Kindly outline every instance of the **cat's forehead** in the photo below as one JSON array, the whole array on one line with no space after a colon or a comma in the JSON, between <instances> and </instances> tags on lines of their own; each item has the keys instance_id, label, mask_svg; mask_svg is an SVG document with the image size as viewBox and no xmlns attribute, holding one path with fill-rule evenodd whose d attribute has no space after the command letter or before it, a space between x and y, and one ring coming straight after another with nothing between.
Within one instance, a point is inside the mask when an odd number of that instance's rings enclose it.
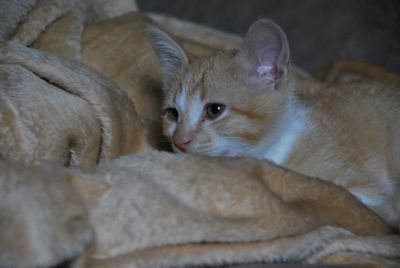
<instances>
[{"instance_id":1,"label":"cat's forehead","mask_svg":"<svg viewBox=\"0 0 400 268\"><path fill-rule=\"evenodd\" d=\"M187 89L195 90L197 91L201 91L202 95L205 93L205 87L206 79L209 79L209 76L213 74L213 61L210 59L197 59L189 64L184 73L182 77L180 86L182 90Z\"/></svg>"},{"instance_id":2,"label":"cat's forehead","mask_svg":"<svg viewBox=\"0 0 400 268\"><path fill-rule=\"evenodd\" d=\"M203 99L210 97L215 97L219 95L224 95L223 90L224 86L229 82L229 71L228 73L229 59L223 55L218 55L213 57L197 59L192 61L181 75L176 81L175 88L175 98L183 94L188 97L193 96L197 96Z\"/></svg>"}]
</instances>

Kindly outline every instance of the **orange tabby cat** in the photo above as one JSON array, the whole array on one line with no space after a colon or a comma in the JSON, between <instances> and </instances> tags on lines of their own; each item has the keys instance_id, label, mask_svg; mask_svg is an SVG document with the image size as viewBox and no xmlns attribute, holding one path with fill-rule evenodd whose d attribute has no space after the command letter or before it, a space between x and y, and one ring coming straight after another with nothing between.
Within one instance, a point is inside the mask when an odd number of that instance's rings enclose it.
<instances>
[{"instance_id":1,"label":"orange tabby cat","mask_svg":"<svg viewBox=\"0 0 400 268\"><path fill-rule=\"evenodd\" d=\"M179 152L229 156L247 156L270 160L301 173L331 181L346 188L393 225L398 226L400 219L400 89L393 85L378 81L369 81L336 85L326 85L310 79L297 77L290 72L288 43L284 33L275 23L261 18L250 27L241 49L235 54L222 53L211 57L189 61L184 51L164 33L154 28L150 30L151 41L161 65L165 95L163 117L165 135L170 138L174 151Z\"/></svg>"}]
</instances>

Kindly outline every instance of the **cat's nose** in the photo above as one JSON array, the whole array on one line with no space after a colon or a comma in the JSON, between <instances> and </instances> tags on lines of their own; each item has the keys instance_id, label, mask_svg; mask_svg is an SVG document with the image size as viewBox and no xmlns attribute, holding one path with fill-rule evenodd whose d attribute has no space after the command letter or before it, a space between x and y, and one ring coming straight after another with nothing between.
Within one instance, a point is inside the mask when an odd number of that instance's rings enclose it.
<instances>
[{"instance_id":1,"label":"cat's nose","mask_svg":"<svg viewBox=\"0 0 400 268\"><path fill-rule=\"evenodd\" d=\"M187 148L191 141L192 140L182 139L177 139L175 138L173 142L174 142L175 147L177 147L180 151L185 153L187 152Z\"/></svg>"}]
</instances>

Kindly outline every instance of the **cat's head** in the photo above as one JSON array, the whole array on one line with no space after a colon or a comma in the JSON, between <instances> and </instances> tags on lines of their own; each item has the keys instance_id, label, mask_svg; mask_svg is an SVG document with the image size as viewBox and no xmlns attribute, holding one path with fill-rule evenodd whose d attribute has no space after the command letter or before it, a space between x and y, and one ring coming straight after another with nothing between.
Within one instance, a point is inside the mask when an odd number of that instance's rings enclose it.
<instances>
[{"instance_id":1,"label":"cat's head","mask_svg":"<svg viewBox=\"0 0 400 268\"><path fill-rule=\"evenodd\" d=\"M223 155L228 156L249 155L263 139L282 115L288 85L289 51L287 39L283 31L274 23L266 19L262 19L255 22L248 31L241 48L237 53L221 53L211 57L199 59L189 60L186 54L178 44L160 30L153 28L149 31L152 45L159 59L163 78L164 98L162 113L164 134L171 140L174 151L212 155Z\"/></svg>"}]
</instances>

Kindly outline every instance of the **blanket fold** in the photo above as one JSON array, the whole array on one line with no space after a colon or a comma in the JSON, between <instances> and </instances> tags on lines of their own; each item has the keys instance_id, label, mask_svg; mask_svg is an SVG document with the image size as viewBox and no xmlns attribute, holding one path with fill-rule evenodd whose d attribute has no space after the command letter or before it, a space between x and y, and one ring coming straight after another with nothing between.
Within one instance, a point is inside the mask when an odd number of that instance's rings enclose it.
<instances>
[{"instance_id":1,"label":"blanket fold","mask_svg":"<svg viewBox=\"0 0 400 268\"><path fill-rule=\"evenodd\" d=\"M87 211L82 199L69 181L70 176L61 166L41 166L41 168L26 165L19 162L1 160L0 166L0 267L51 267L61 263L66 260L79 256L94 239L93 230L89 221Z\"/></svg>"},{"instance_id":2,"label":"blanket fold","mask_svg":"<svg viewBox=\"0 0 400 268\"><path fill-rule=\"evenodd\" d=\"M64 195L73 188L76 192L68 195L72 199L64 204L66 210L57 210L58 218L71 218L71 211L76 211L77 202L83 202L88 214L78 217L90 221L96 238L90 250L86 252L84 267L173 267L179 266L233 264L263 262L296 262L313 263L328 260L337 260L345 253L353 253L351 261L365 254L376 259L382 258L387 263L394 262L400 257L398 236L391 235L391 229L377 215L361 204L344 189L320 180L312 181L293 172L284 170L268 162L249 159L219 159L218 169L212 169L216 159L197 156L185 156L156 151L150 151L124 157L84 170L68 169L55 166L30 167L16 164L0 169L1 182L0 191L5 194L10 186L3 183L10 180L9 173L22 182L34 193L29 203L20 203L18 213L24 213L32 204L39 203L43 211L52 211L54 207L39 195L42 190L29 188L31 181L45 186L48 179L55 175L53 187L62 187ZM294 189L301 189L300 185L308 185L313 191L314 199L325 203L326 213L309 213L320 208L317 202L308 202L308 196L303 194L292 198ZM6 218L19 216L13 210L15 203L5 202L3 198L0 203L3 212L0 223ZM75 232L70 239L71 252L82 252L88 240L77 240ZM279 181L281 178L286 186L285 191L277 192L271 181ZM33 214L27 214L24 221L31 229L36 227L36 221L28 219ZM337 216L342 210L352 210L347 220ZM60 228L60 232L68 235L68 226L56 224L53 228ZM91 229L83 228L76 232L87 236ZM22 232L24 227L17 226L9 230L17 233ZM26 259L24 250L12 253L20 254L21 262ZM27 249L35 248L38 244L32 243ZM45 241L56 239L45 235ZM59 197L54 195L55 200L60 204ZM301 205L306 205L309 210L304 210ZM194 167L191 173L186 167ZM263 170L255 173L254 169ZM64 258L69 256L64 251Z\"/></svg>"},{"instance_id":3,"label":"blanket fold","mask_svg":"<svg viewBox=\"0 0 400 268\"><path fill-rule=\"evenodd\" d=\"M45 53L27 48L14 43L8 43L0 45L0 58L1 74L3 78L0 82L0 99L3 104L0 108L3 115L0 120L1 128L0 151L3 156L24 161L30 163L49 161L71 166L88 166L96 164L101 161L112 159L121 155L141 150L146 147L146 143L140 122L132 105L122 90L110 80L83 65L73 62L67 62ZM120 103L116 107L113 103Z\"/></svg>"}]
</instances>

